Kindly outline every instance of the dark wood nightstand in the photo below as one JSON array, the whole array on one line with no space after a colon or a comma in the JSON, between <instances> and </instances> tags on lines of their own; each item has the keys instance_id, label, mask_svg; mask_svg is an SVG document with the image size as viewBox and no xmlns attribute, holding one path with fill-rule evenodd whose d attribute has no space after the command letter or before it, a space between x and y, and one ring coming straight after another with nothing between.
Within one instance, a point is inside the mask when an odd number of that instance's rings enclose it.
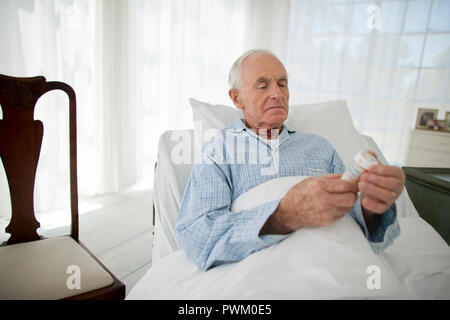
<instances>
[{"instance_id":1,"label":"dark wood nightstand","mask_svg":"<svg viewBox=\"0 0 450 320\"><path fill-rule=\"evenodd\" d=\"M434 227L434 228L446 241L450 246L450 168L433 168L411 167L403 167L406 177L406 188L411 199L416 209L419 213L421 217Z\"/></svg>"}]
</instances>

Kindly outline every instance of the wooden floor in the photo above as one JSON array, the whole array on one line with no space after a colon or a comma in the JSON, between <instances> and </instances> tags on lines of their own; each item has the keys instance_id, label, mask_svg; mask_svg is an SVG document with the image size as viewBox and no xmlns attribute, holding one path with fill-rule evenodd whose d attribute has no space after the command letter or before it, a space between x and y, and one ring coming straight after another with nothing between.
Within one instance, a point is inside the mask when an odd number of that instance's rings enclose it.
<instances>
[{"instance_id":1,"label":"wooden floor","mask_svg":"<svg viewBox=\"0 0 450 320\"><path fill-rule=\"evenodd\" d=\"M80 241L105 264L108 269L126 285L127 295L135 284L151 266L153 234L152 215L152 198L151 191L147 189L130 191L125 193L99 196L86 199L80 199L79 209L80 219ZM70 214L68 209L37 214L41 227L38 232L47 237L69 233L69 224ZM0 243L7 238L3 232L0 236ZM5 227L7 221L3 220L0 227Z\"/></svg>"}]
</instances>

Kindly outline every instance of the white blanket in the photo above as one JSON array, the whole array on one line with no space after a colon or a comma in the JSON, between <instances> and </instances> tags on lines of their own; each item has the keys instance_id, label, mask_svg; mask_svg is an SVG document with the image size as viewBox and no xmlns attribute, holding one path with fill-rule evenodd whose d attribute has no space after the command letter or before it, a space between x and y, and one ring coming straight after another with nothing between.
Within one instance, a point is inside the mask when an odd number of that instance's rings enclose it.
<instances>
[{"instance_id":1,"label":"white blanket","mask_svg":"<svg viewBox=\"0 0 450 320\"><path fill-rule=\"evenodd\" d=\"M183 250L170 254L159 260L135 286L126 299L359 299L363 298L406 299L450 299L450 249L440 236L425 221L418 217L410 217L400 218L401 235L392 246L379 256L374 254L355 221L351 217L347 216L331 226L320 228L303 228L279 243L254 253L242 261L216 267L204 272L188 260ZM300 181L302 177L291 177L272 180L251 190L236 200L231 207L234 212L269 201L277 197L282 197L292 185Z\"/></svg>"}]
</instances>

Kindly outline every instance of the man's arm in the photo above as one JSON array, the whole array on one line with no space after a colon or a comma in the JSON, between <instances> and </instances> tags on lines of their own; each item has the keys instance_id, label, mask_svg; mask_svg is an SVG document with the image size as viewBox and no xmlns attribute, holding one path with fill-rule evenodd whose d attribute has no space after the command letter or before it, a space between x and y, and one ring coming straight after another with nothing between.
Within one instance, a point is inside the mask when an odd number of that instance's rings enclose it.
<instances>
[{"instance_id":1,"label":"man's arm","mask_svg":"<svg viewBox=\"0 0 450 320\"><path fill-rule=\"evenodd\" d=\"M199 266L201 270L206 270L213 266L242 260L252 253L277 242L286 237L282 235L273 235L259 236L259 231L267 219L274 211L278 205L278 201L269 202L250 210L245 210L238 212L231 212L231 183L227 166L213 163L211 164L194 164L188 182L181 206L176 227L177 240L185 251L189 259Z\"/></svg>"}]
</instances>

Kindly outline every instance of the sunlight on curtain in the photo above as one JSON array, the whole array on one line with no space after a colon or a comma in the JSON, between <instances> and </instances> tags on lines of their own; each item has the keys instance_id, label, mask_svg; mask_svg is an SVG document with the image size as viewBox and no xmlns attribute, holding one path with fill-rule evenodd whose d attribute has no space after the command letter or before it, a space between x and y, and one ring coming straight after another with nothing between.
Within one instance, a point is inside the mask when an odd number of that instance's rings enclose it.
<instances>
[{"instance_id":1,"label":"sunlight on curtain","mask_svg":"<svg viewBox=\"0 0 450 320\"><path fill-rule=\"evenodd\" d=\"M440 118L444 118L446 110L450 110L450 1L445 0L375 1L326 1L307 0L291 2L287 65L291 75L290 81L291 103L314 102L337 98L347 100L355 125L359 131L374 138L389 162L399 165L405 160L410 129L414 127L418 108L427 107L440 109ZM368 8L377 3L379 24L377 28L370 24L373 11Z\"/></svg>"}]
</instances>

